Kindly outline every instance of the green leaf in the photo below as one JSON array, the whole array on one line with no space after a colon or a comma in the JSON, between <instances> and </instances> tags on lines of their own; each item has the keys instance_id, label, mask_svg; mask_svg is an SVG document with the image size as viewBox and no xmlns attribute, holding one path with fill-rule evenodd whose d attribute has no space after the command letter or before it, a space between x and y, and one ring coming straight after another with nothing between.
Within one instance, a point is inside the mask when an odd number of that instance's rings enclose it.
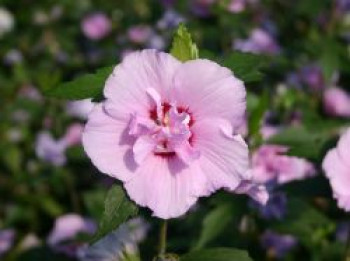
<instances>
[{"instance_id":1,"label":"green leaf","mask_svg":"<svg viewBox=\"0 0 350 261\"><path fill-rule=\"evenodd\" d=\"M108 234L110 232L118 228L118 226L124 222L129 218L134 216L138 213L138 209L136 205L126 197L125 193L122 188L122 187L118 185L114 185L108 192L105 201L105 207L104 212L99 224L99 228L97 233L93 240L96 241Z\"/></svg>"},{"instance_id":2,"label":"green leaf","mask_svg":"<svg viewBox=\"0 0 350 261\"><path fill-rule=\"evenodd\" d=\"M322 152L322 149L326 142L329 137L328 133L320 132L310 131L305 128L301 127L292 127L284 130L275 135L268 140L268 143L273 144L285 145L289 148L288 155L307 158L317 160Z\"/></svg>"},{"instance_id":3,"label":"green leaf","mask_svg":"<svg viewBox=\"0 0 350 261\"><path fill-rule=\"evenodd\" d=\"M248 124L249 135L252 137L259 134L264 115L268 108L269 104L269 96L267 91L264 91L264 92L260 98L261 99L257 98L257 103L248 107L249 111L248 110L249 115L249 119Z\"/></svg>"},{"instance_id":4,"label":"green leaf","mask_svg":"<svg viewBox=\"0 0 350 261\"><path fill-rule=\"evenodd\" d=\"M182 24L180 24L175 34L172 45L171 52L172 55L179 60L183 62L194 59L195 59L199 58L198 49L195 43L193 43L191 36L186 27Z\"/></svg>"},{"instance_id":5,"label":"green leaf","mask_svg":"<svg viewBox=\"0 0 350 261\"><path fill-rule=\"evenodd\" d=\"M232 219L232 215L234 211L231 204L223 204L214 209L204 218L203 223L201 234L199 239L197 243L194 248L197 249L201 248L210 241L214 239L218 236L225 230Z\"/></svg>"},{"instance_id":6,"label":"green leaf","mask_svg":"<svg viewBox=\"0 0 350 261\"><path fill-rule=\"evenodd\" d=\"M96 189L96 190L89 191L83 194L83 200L88 212L94 219L99 220L101 219L103 214L104 208L103 204L106 194L104 190L100 189Z\"/></svg>"},{"instance_id":7,"label":"green leaf","mask_svg":"<svg viewBox=\"0 0 350 261\"><path fill-rule=\"evenodd\" d=\"M79 77L69 82L64 83L56 87L51 89L46 92L47 96L63 99L75 100L100 97L102 95L103 91L104 84L107 78L112 72L114 67L110 66L97 70L97 72L93 74L86 74Z\"/></svg>"},{"instance_id":8,"label":"green leaf","mask_svg":"<svg viewBox=\"0 0 350 261\"><path fill-rule=\"evenodd\" d=\"M187 254L186 254L180 258L180 261L252 261L252 260L249 256L249 255L246 251L230 248L211 248L213 249L209 249L194 251Z\"/></svg>"},{"instance_id":9,"label":"green leaf","mask_svg":"<svg viewBox=\"0 0 350 261\"><path fill-rule=\"evenodd\" d=\"M251 82L258 81L262 79L263 75L260 70L264 67L266 67L269 58L265 56L242 52L234 51L233 53L223 60L223 66L230 68L233 72L235 76L245 82Z\"/></svg>"},{"instance_id":10,"label":"green leaf","mask_svg":"<svg viewBox=\"0 0 350 261\"><path fill-rule=\"evenodd\" d=\"M320 63L322 67L324 77L328 83L331 82L332 76L333 76L335 72L339 70L340 60L339 54L340 55L339 47L336 41L329 39L323 39L322 46L322 52L320 56Z\"/></svg>"},{"instance_id":11,"label":"green leaf","mask_svg":"<svg viewBox=\"0 0 350 261\"><path fill-rule=\"evenodd\" d=\"M273 229L281 233L289 234L293 235L298 238L303 245L310 248L314 248L318 246L334 231L335 225L330 219L321 212L316 209L303 200L301 199L291 198L288 203L288 212L286 217L282 220L278 222L275 222L272 226Z\"/></svg>"}]
</instances>

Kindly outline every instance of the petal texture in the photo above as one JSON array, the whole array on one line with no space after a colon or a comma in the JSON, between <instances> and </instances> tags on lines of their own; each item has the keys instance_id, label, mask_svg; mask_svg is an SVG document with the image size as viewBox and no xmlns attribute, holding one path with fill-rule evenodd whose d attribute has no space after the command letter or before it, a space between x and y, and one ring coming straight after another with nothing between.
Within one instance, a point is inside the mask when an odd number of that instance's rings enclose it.
<instances>
[{"instance_id":1,"label":"petal texture","mask_svg":"<svg viewBox=\"0 0 350 261\"><path fill-rule=\"evenodd\" d=\"M342 208L347 211L350 211L350 189L349 191L350 183L350 170L349 166L350 154L349 147L350 149L350 128L340 139L336 148L333 149L328 152L324 160L322 165L326 175L330 182L333 192L334 197L337 199L338 205L341 209Z\"/></svg>"},{"instance_id":2,"label":"petal texture","mask_svg":"<svg viewBox=\"0 0 350 261\"><path fill-rule=\"evenodd\" d=\"M138 204L142 206L146 206L150 208L155 216L165 219L177 217L183 215L189 208L195 204L199 196L207 194L206 187L206 179L201 170L198 164L194 163L189 166L184 165L180 159L173 157L169 159L152 155L147 158L141 168L139 168L131 180L123 183L130 197Z\"/></svg>"},{"instance_id":3,"label":"petal texture","mask_svg":"<svg viewBox=\"0 0 350 261\"><path fill-rule=\"evenodd\" d=\"M201 156L199 160L199 164L203 172L206 176L208 180L208 191L214 191L221 188L226 188L230 190L235 190L242 180L250 178L248 176L249 161L248 152L248 148L241 136L232 134L232 129L229 123L225 120L209 119L194 123L193 129L193 147L201 152Z\"/></svg>"},{"instance_id":4,"label":"petal texture","mask_svg":"<svg viewBox=\"0 0 350 261\"><path fill-rule=\"evenodd\" d=\"M226 119L232 123L235 129L241 125L246 106L245 100L246 94L243 82L236 78L229 69L221 66L208 60L200 59L185 62L176 72L174 80L173 98L179 106L190 107L190 111L193 115L194 119L201 120L206 117L211 118L213 117Z\"/></svg>"},{"instance_id":5,"label":"petal texture","mask_svg":"<svg viewBox=\"0 0 350 261\"><path fill-rule=\"evenodd\" d=\"M166 102L169 96L169 91L172 85L172 81L176 70L181 64L180 62L170 55L165 53L159 52L155 50L145 50L132 53L126 56L122 63L117 66L106 82L104 94L107 99L106 105L106 109L114 118L128 120L131 112L136 112L143 116L148 116L149 111L153 105L153 101L147 92L149 88L155 89Z\"/></svg>"},{"instance_id":6,"label":"petal texture","mask_svg":"<svg viewBox=\"0 0 350 261\"><path fill-rule=\"evenodd\" d=\"M137 166L132 154L132 150L131 146L134 142L134 138L127 134L127 126L124 122L116 120L108 115L105 111L102 104L100 104L95 106L95 107L89 118L89 120L84 129L82 138L84 149L94 164L100 171L113 177L123 181L128 179L133 173Z\"/></svg>"}]
</instances>

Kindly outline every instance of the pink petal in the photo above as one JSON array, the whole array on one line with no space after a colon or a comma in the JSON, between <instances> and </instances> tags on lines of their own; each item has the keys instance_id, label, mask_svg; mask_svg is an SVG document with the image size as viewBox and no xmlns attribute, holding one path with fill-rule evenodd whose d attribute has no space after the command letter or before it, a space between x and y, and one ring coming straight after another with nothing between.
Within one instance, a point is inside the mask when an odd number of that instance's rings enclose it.
<instances>
[{"instance_id":1,"label":"pink petal","mask_svg":"<svg viewBox=\"0 0 350 261\"><path fill-rule=\"evenodd\" d=\"M338 205L341 209L342 208L347 211L350 211L350 193L349 189L350 185L350 170L349 166L350 152L349 148L350 146L350 129L348 129L347 132L342 135L338 143L336 148L329 151L326 156L323 162L322 166L325 173L330 182L333 192L334 197L337 199Z\"/></svg>"},{"instance_id":2,"label":"pink petal","mask_svg":"<svg viewBox=\"0 0 350 261\"><path fill-rule=\"evenodd\" d=\"M156 146L157 145L154 139L152 139L152 137L148 135L144 135L137 138L137 139L133 147L133 153L135 161L140 165L144 162L148 155L152 153Z\"/></svg>"},{"instance_id":3,"label":"pink petal","mask_svg":"<svg viewBox=\"0 0 350 261\"><path fill-rule=\"evenodd\" d=\"M188 142L185 142L180 145L181 146L176 146L175 149L175 151L177 155L184 163L189 165L190 164L195 160L197 160L200 156L200 152L192 147Z\"/></svg>"},{"instance_id":4,"label":"pink petal","mask_svg":"<svg viewBox=\"0 0 350 261\"><path fill-rule=\"evenodd\" d=\"M207 117L223 118L233 123L234 128L238 128L242 122L245 110L245 98L246 94L243 82L236 78L229 69L228 69L208 60L200 59L185 62L176 72L174 80L173 98L179 106L189 107L190 114L192 113L194 120L201 120Z\"/></svg>"},{"instance_id":5,"label":"pink petal","mask_svg":"<svg viewBox=\"0 0 350 261\"><path fill-rule=\"evenodd\" d=\"M246 194L248 195L256 201L264 205L266 204L269 198L269 195L267 190L265 186L264 185L247 180L243 180L239 185L234 191L235 193L240 194Z\"/></svg>"},{"instance_id":6,"label":"pink petal","mask_svg":"<svg viewBox=\"0 0 350 261\"><path fill-rule=\"evenodd\" d=\"M334 193L342 195L349 195L350 197L350 173L349 169L339 156L336 149L334 149L327 153L323 163L323 168L328 179L329 179Z\"/></svg>"},{"instance_id":7,"label":"pink petal","mask_svg":"<svg viewBox=\"0 0 350 261\"><path fill-rule=\"evenodd\" d=\"M102 172L123 181L129 179L137 166L134 160L131 148L134 140L127 132L127 124L121 121L118 121L108 115L104 110L103 106L100 104L95 106L95 107L91 114L84 130L82 139L85 151L91 159L94 165Z\"/></svg>"},{"instance_id":8,"label":"pink petal","mask_svg":"<svg viewBox=\"0 0 350 261\"><path fill-rule=\"evenodd\" d=\"M194 205L198 197L207 194L205 182L207 182L198 164L194 163L189 166L184 165L177 157L165 158L158 156L149 156L135 174L132 179L124 183L124 185L130 197L138 204L142 206L146 206L150 208L155 216L165 219L177 217L183 215L190 207Z\"/></svg>"},{"instance_id":9,"label":"pink petal","mask_svg":"<svg viewBox=\"0 0 350 261\"><path fill-rule=\"evenodd\" d=\"M148 94L150 88L154 89L163 99L167 100L169 96L169 90L172 86L172 81L175 70L182 64L169 54L158 52L154 50L145 50L134 52L126 56L122 62L116 67L111 75L106 82L104 94L107 99L106 106L107 112L114 117L128 120L131 112L136 112L143 116L148 116L149 111L154 107L154 102Z\"/></svg>"},{"instance_id":10,"label":"pink petal","mask_svg":"<svg viewBox=\"0 0 350 261\"><path fill-rule=\"evenodd\" d=\"M221 188L226 188L230 190L235 190L242 180L249 179L248 172L249 163L248 152L248 148L245 142L239 135L233 136L230 130L230 125L226 120L211 119L208 119L196 122L192 128L194 137L193 138L193 147L201 152L201 158L198 160L202 170L209 182L208 187L208 191L214 191Z\"/></svg>"}]
</instances>

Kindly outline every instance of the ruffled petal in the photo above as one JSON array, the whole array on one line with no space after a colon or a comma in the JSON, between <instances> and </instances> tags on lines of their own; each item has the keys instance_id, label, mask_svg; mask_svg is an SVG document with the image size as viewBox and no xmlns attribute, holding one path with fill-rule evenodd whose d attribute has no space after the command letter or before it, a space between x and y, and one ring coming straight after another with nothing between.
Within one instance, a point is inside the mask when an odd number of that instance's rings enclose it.
<instances>
[{"instance_id":1,"label":"ruffled petal","mask_svg":"<svg viewBox=\"0 0 350 261\"><path fill-rule=\"evenodd\" d=\"M242 123L244 116L246 105L245 99L246 94L243 82L236 78L229 69L228 69L208 60L198 59L187 62L180 66L175 75L174 80L174 88L172 91L172 97L178 106L188 108L195 121L210 117L227 119L232 124L235 129L239 127Z\"/></svg>"},{"instance_id":2,"label":"ruffled petal","mask_svg":"<svg viewBox=\"0 0 350 261\"><path fill-rule=\"evenodd\" d=\"M86 152L91 159L94 165L102 172L120 180L124 181L130 178L135 170L137 165L134 159L131 146L134 142L134 138L128 134L128 126L125 122L116 120L108 115L105 111L102 104L100 104L95 106L95 107L89 118L84 130L82 139L84 148Z\"/></svg>"},{"instance_id":3,"label":"ruffled petal","mask_svg":"<svg viewBox=\"0 0 350 261\"><path fill-rule=\"evenodd\" d=\"M113 72L107 80L105 85L104 94L107 99L106 104L106 109L109 114L118 119L129 119L131 112L136 112L142 116L146 116L154 105L154 97L150 96L149 90L155 90L163 100L167 100L169 96L169 91L172 86L172 82L175 71L181 63L169 54L164 53L153 50L145 50L132 53L126 56L122 62L115 68Z\"/></svg>"},{"instance_id":4,"label":"ruffled petal","mask_svg":"<svg viewBox=\"0 0 350 261\"><path fill-rule=\"evenodd\" d=\"M201 168L208 180L208 191L214 191L221 188L225 188L231 190L235 190L242 180L250 179L249 166L248 148L241 136L237 135L234 136L230 130L232 130L231 126L226 120L212 119L207 119L199 122L196 122L192 128L193 134L193 147L201 153L200 158L198 161Z\"/></svg>"},{"instance_id":5,"label":"ruffled petal","mask_svg":"<svg viewBox=\"0 0 350 261\"><path fill-rule=\"evenodd\" d=\"M330 181L334 195L337 195L338 198L342 196L346 196L350 197L350 173L349 168L343 161L338 152L338 148L332 150L328 152L323 162L323 168L327 177Z\"/></svg>"},{"instance_id":6,"label":"ruffled petal","mask_svg":"<svg viewBox=\"0 0 350 261\"><path fill-rule=\"evenodd\" d=\"M183 215L189 208L195 204L199 196L206 195L207 193L206 179L201 170L198 164L194 163L187 167L181 160L176 157L167 158L159 156L150 155L136 172L132 179L124 183L124 185L130 197L138 204L142 206L149 207L153 212L154 216L165 219L174 218Z\"/></svg>"},{"instance_id":7,"label":"ruffled petal","mask_svg":"<svg viewBox=\"0 0 350 261\"><path fill-rule=\"evenodd\" d=\"M148 135L145 135L138 137L133 147L133 153L135 161L140 165L142 164L149 154L153 153L153 151L157 145L155 140L151 137Z\"/></svg>"}]
</instances>

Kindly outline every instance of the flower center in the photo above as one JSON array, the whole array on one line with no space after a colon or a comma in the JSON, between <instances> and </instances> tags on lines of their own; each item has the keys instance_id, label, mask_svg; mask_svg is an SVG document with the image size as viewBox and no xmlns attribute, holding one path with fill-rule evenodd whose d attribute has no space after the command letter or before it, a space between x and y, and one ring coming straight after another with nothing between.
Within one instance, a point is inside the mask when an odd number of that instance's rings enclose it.
<instances>
[{"instance_id":1,"label":"flower center","mask_svg":"<svg viewBox=\"0 0 350 261\"><path fill-rule=\"evenodd\" d=\"M194 120L189 110L183 107L176 106L175 103L161 102L158 93L153 89L149 89L148 93L154 104L153 108L149 112L149 117L141 117L135 114L132 117L130 125L129 133L137 138L133 148L135 158L137 162L142 161L150 152L157 156L168 157L178 156L182 160L187 163L199 157L199 152L194 149L192 145L193 135L190 128L194 123Z\"/></svg>"}]
</instances>

